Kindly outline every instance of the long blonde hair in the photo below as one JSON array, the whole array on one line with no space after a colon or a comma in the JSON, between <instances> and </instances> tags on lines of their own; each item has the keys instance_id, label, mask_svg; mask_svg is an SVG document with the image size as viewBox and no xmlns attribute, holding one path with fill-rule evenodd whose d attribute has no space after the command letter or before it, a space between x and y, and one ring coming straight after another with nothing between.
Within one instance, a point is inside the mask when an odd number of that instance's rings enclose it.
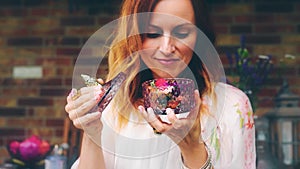
<instances>
[{"instance_id":1,"label":"long blonde hair","mask_svg":"<svg viewBox=\"0 0 300 169\"><path fill-rule=\"evenodd\" d=\"M109 51L108 58L109 72L106 79L109 80L116 76L120 72L125 72L127 76L126 80L114 99L112 108L112 112L118 120L118 128L120 129L127 124L131 112L132 113L137 112L136 108L141 102L141 85L143 76L140 69L142 63L139 56L136 52L142 49L143 35L140 34L141 29L138 24L138 19L135 14L143 12L152 12L155 6L160 0L124 0L122 6L121 10L119 26ZM200 94L211 93L212 88L208 73L201 61L197 56L193 56L190 66L190 68L198 78L196 78ZM191 0L193 4L196 17L196 26L201 28L213 43L215 39L214 34L211 30L211 25L208 19L207 11L205 9L204 5L197 0ZM126 17L130 15L130 18Z\"/></svg>"}]
</instances>

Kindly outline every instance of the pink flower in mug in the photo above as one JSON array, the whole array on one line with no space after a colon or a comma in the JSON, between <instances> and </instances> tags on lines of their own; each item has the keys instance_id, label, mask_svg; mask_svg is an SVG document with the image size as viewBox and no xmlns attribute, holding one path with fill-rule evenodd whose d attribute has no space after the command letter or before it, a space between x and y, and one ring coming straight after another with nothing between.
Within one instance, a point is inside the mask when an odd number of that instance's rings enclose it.
<instances>
[{"instance_id":1,"label":"pink flower in mug","mask_svg":"<svg viewBox=\"0 0 300 169\"><path fill-rule=\"evenodd\" d=\"M163 89L167 87L168 85L168 83L165 79L161 78L162 79L157 79L155 83L155 86L158 88Z\"/></svg>"}]
</instances>

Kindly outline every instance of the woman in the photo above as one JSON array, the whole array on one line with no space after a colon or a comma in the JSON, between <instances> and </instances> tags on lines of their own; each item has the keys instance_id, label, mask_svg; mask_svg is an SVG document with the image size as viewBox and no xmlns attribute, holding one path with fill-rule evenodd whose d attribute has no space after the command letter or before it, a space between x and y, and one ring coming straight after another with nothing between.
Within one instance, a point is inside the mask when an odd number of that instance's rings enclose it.
<instances>
[{"instance_id":1,"label":"woman","mask_svg":"<svg viewBox=\"0 0 300 169\"><path fill-rule=\"evenodd\" d=\"M206 9L199 0L124 0L121 12L121 17L133 14L133 18L120 23L119 29L109 53L109 73L107 79L111 79L121 72L126 72L127 76L126 80L113 100L103 112L90 111L102 97L103 93L101 85L81 88L79 98L73 98L78 92L75 88L67 98L66 111L76 127L84 130L80 158L74 163L73 168L171 168L255 168L255 148L253 119L251 106L248 99L244 93L233 87L215 81L214 71L197 56L195 50L204 44L199 40L200 34L195 28L195 25L214 43L214 36L212 32ZM169 123L164 122L156 116L151 108L145 109L142 103L141 85L145 80L172 77L191 77L195 80L198 89L194 93L196 106L190 112L187 118L178 118L171 109L167 109L167 117ZM154 12L143 15L134 15L143 12ZM162 135L156 135L152 130ZM206 50L203 46L201 50Z\"/></svg>"}]
</instances>

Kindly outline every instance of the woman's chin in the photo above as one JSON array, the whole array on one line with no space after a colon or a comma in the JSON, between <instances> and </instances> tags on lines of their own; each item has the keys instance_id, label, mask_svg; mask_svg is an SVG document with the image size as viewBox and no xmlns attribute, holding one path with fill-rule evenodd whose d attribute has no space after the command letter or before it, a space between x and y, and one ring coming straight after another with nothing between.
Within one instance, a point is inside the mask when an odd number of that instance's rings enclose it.
<instances>
[{"instance_id":1,"label":"woman's chin","mask_svg":"<svg viewBox=\"0 0 300 169\"><path fill-rule=\"evenodd\" d=\"M178 73L173 70L174 71L168 71L173 73L169 73L161 70L151 70L153 71L153 75L155 79L162 78L173 78L177 77L180 73Z\"/></svg>"}]
</instances>

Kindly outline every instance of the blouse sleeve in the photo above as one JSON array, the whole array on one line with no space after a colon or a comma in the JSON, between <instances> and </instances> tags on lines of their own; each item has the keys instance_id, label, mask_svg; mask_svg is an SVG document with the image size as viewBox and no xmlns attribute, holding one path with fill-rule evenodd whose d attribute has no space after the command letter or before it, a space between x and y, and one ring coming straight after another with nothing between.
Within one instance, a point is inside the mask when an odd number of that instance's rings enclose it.
<instances>
[{"instance_id":1,"label":"blouse sleeve","mask_svg":"<svg viewBox=\"0 0 300 169\"><path fill-rule=\"evenodd\" d=\"M239 137L239 135L234 134L233 145L240 145L239 148L235 149L236 153L235 154L236 159L239 160L244 161L243 165L245 169L254 169L256 168L255 163L256 158L255 139L255 130L253 114L252 108L249 100L247 96L243 93L243 97L241 97L240 101L235 105L238 116L237 120L235 124L236 125L238 126L237 130L241 137ZM242 154L238 152L243 152Z\"/></svg>"},{"instance_id":2,"label":"blouse sleeve","mask_svg":"<svg viewBox=\"0 0 300 169\"><path fill-rule=\"evenodd\" d=\"M254 124L253 111L251 105L251 104L248 98L243 92L239 91L237 91L237 96L236 101L237 101L233 106L233 114L234 118L232 126L233 128L232 137L233 135L232 142L233 155L232 162L232 167L229 168L234 168L255 169L256 167L255 163L256 159L255 138L255 128ZM239 164L240 165L235 167L235 164Z\"/></svg>"},{"instance_id":3,"label":"blouse sleeve","mask_svg":"<svg viewBox=\"0 0 300 169\"><path fill-rule=\"evenodd\" d=\"M256 169L256 159L255 136L255 130L253 114L251 104L247 96L243 92L238 89L232 87L231 90L226 97L224 113L216 130L214 136L211 140L211 147L215 153L215 157L216 163L215 168L231 168Z\"/></svg>"}]
</instances>

